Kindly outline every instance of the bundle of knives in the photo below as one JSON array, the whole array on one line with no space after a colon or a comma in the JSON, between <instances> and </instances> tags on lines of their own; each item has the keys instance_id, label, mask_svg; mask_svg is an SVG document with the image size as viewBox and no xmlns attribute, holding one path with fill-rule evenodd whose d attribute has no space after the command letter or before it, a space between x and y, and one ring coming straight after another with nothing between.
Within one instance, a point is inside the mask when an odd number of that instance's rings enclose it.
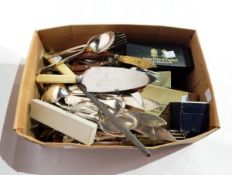
<instances>
[{"instance_id":1,"label":"bundle of knives","mask_svg":"<svg viewBox=\"0 0 232 175\"><path fill-rule=\"evenodd\" d=\"M197 102L197 94L193 94L180 89L185 86L172 86L178 84L173 77L178 70L184 76L193 69L191 54L188 48L173 46L150 46L145 44L131 43L128 40L126 34L114 32L105 32L105 33L94 36L84 45L76 46L60 52L52 53L45 53L43 58L45 66L39 69L36 79L36 83L40 92L40 98L31 100L30 116L32 120L32 130L36 138L42 141L49 142L60 142L93 145L134 145L144 153L149 156L150 152L144 146L151 146L173 142L184 139L189 136L194 136L207 130L207 113L208 107L206 103ZM194 127L199 130L191 129L191 124L185 114L184 123L180 119L183 114L174 109L180 106L172 103L187 103L189 108L196 106L204 106L200 116L193 114L190 116L198 117L194 123ZM189 126L182 126L187 122ZM194 130L194 134L188 133ZM201 128L196 126L201 124ZM194 113L194 109L190 111Z\"/></svg>"}]
</instances>

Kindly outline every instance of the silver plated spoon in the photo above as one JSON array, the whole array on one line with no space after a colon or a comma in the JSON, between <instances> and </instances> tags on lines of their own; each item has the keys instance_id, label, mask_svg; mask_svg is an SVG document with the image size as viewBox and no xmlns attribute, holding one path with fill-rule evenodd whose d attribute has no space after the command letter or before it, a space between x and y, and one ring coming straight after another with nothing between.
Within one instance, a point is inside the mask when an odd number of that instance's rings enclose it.
<instances>
[{"instance_id":1,"label":"silver plated spoon","mask_svg":"<svg viewBox=\"0 0 232 175\"><path fill-rule=\"evenodd\" d=\"M39 69L37 73L38 74L42 72L44 72L55 66L59 65L66 62L70 61L74 58L81 54L89 48L92 51L98 53L105 51L111 46L115 39L115 33L110 31L108 32L107 32L91 37L87 43L87 44L80 45L58 53L54 54L45 54L45 58L47 59L54 58L56 59L53 59L53 63L47 66L45 66ZM61 56L69 53L75 53L63 59L62 58Z\"/></svg>"}]
</instances>

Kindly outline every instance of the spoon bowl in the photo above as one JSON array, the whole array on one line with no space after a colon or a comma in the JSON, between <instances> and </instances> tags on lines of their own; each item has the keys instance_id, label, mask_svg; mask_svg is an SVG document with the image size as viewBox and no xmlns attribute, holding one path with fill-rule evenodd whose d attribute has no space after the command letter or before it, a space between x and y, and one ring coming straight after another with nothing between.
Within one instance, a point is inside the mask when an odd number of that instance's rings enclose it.
<instances>
[{"instance_id":1,"label":"spoon bowl","mask_svg":"<svg viewBox=\"0 0 232 175\"><path fill-rule=\"evenodd\" d=\"M105 51L112 45L115 39L115 35L114 32L108 31L110 32L106 32L99 35L93 36L92 39L91 37L87 43L86 47L88 47L92 50L91 51L98 53Z\"/></svg>"},{"instance_id":2,"label":"spoon bowl","mask_svg":"<svg viewBox=\"0 0 232 175\"><path fill-rule=\"evenodd\" d=\"M99 119L100 119L99 121L101 130L109 135L111 135L117 137L126 137L113 123L110 119L102 115ZM119 114L119 115L114 116L117 117L120 122L128 129L130 130L137 126L137 121L132 117L128 115L128 117L126 114L122 115Z\"/></svg>"},{"instance_id":3,"label":"spoon bowl","mask_svg":"<svg viewBox=\"0 0 232 175\"><path fill-rule=\"evenodd\" d=\"M43 94L41 98L43 100L50 103L54 103L58 102L61 99L67 96L68 94L68 92L66 88L63 84L54 84L48 87L48 88Z\"/></svg>"}]
</instances>

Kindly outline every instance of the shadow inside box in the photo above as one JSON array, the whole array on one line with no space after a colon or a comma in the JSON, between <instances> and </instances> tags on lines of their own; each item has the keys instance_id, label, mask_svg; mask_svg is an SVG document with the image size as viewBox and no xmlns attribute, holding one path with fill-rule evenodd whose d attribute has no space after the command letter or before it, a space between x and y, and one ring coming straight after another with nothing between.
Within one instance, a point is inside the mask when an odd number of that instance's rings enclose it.
<instances>
[{"instance_id":1,"label":"shadow inside box","mask_svg":"<svg viewBox=\"0 0 232 175\"><path fill-rule=\"evenodd\" d=\"M16 106L20 83L23 69L23 65L19 65L17 71L14 82L9 101L5 117L0 144L0 155L8 164L11 167L17 171L21 172L37 174L55 174L60 175L67 174L81 174L83 175L88 174L104 175L117 174L133 170L141 167L165 157L186 147L186 145L181 145L169 147L151 151L152 152L151 157L147 158L139 151L135 149L73 149L51 148L45 147L31 142L21 137L18 137L11 127L13 127L14 117Z\"/></svg>"}]
</instances>

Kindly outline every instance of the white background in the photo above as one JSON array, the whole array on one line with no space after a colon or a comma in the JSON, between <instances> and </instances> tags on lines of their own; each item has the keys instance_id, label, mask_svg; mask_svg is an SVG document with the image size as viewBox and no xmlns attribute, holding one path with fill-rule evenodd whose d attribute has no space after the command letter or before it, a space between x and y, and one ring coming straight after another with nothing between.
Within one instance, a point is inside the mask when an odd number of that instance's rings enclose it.
<instances>
[{"instance_id":1,"label":"white background","mask_svg":"<svg viewBox=\"0 0 232 175\"><path fill-rule=\"evenodd\" d=\"M218 175L222 175L231 174L232 150L232 104L231 106L232 92L231 76L232 72L232 45L231 8L230 1L207 1L193 0L189 1L183 0L164 0L160 1L150 0L120 0L116 1L104 0L95 1L87 0L78 1L60 0L53 1L43 0L23 0L19 1L8 0L6 1L0 0L0 102L0 132L1 136L0 149L0 174L54 174L58 175L63 174L94 174L99 175L122 174L127 175L142 174L151 175L156 174L201 175L205 174ZM14 115L19 84L23 67L32 36L34 30L50 27L72 24L139 24L164 25L196 29L198 31L200 40L204 53L215 92L215 97L217 102L221 125L221 129L204 139L186 147L180 146L158 150L153 152L151 158L144 157L139 151L125 150L74 150L52 149L41 147L16 136L12 129Z\"/></svg>"}]
</instances>

